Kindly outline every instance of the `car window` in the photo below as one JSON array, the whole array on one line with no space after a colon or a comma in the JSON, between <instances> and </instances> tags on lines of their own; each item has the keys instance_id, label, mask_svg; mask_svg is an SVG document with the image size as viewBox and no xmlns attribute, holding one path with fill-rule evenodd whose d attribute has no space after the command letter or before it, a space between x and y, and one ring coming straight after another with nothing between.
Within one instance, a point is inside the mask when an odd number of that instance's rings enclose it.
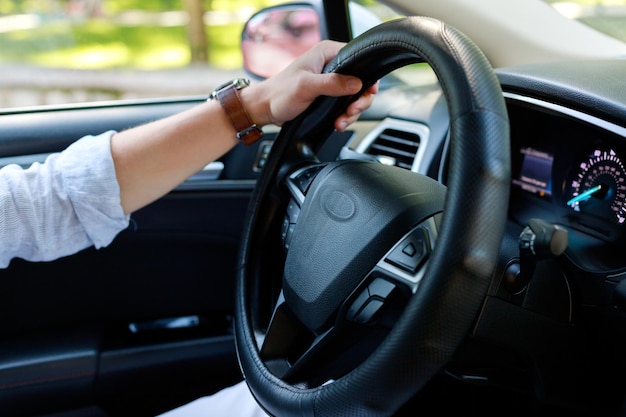
<instances>
[{"instance_id":1,"label":"car window","mask_svg":"<svg viewBox=\"0 0 626 417\"><path fill-rule=\"evenodd\" d=\"M0 108L10 108L83 102L195 95L205 95L224 80L243 75L240 36L245 21L260 8L281 4L285 0L246 0L224 1L194 0L157 0L149 2L138 0L54 0L50 1L0 0ZM354 1L354 33L359 34L380 21L399 16L390 9L372 0Z\"/></svg>"},{"instance_id":2,"label":"car window","mask_svg":"<svg viewBox=\"0 0 626 417\"><path fill-rule=\"evenodd\" d=\"M546 3L551 5L557 12L570 19L576 20L598 31L622 41L626 42L626 0L573 0L569 1L557 0L544 0Z\"/></svg>"},{"instance_id":3,"label":"car window","mask_svg":"<svg viewBox=\"0 0 626 417\"><path fill-rule=\"evenodd\" d=\"M239 40L242 26L252 13L260 8L276 4L279 0L251 0L219 1L197 0L186 1L174 0L54 0L46 1L0 0L0 108L134 98L207 94L218 84L240 73L242 60L239 48Z\"/></svg>"}]
</instances>

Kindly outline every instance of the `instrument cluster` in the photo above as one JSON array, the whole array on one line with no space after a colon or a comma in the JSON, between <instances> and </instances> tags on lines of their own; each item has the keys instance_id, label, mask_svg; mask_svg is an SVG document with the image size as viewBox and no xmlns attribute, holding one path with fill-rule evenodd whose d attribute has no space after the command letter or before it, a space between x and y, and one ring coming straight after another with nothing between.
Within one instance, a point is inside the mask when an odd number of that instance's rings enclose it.
<instances>
[{"instance_id":1,"label":"instrument cluster","mask_svg":"<svg viewBox=\"0 0 626 417\"><path fill-rule=\"evenodd\" d=\"M608 242L622 241L626 233L626 138L595 124L553 112L542 111L522 106L510 106L512 159L513 164L511 214L521 222L526 222L529 218L536 217L574 229L589 236Z\"/></svg>"}]
</instances>

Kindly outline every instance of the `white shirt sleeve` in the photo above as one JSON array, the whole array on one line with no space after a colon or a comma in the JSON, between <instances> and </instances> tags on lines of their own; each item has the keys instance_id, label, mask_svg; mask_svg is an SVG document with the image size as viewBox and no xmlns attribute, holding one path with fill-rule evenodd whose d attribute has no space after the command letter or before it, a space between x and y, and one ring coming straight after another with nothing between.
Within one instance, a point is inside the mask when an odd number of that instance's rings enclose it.
<instances>
[{"instance_id":1,"label":"white shirt sleeve","mask_svg":"<svg viewBox=\"0 0 626 417\"><path fill-rule=\"evenodd\" d=\"M75 142L62 152L50 155L43 164L35 163L26 170L17 165L8 165L0 170L0 268L6 268L12 259L17 257L32 261L48 261L72 254L90 246L98 248L108 246L119 232L128 226L130 216L124 213L120 201L120 193L110 149L110 139L114 132L110 131L97 136L87 136Z\"/></svg>"}]
</instances>

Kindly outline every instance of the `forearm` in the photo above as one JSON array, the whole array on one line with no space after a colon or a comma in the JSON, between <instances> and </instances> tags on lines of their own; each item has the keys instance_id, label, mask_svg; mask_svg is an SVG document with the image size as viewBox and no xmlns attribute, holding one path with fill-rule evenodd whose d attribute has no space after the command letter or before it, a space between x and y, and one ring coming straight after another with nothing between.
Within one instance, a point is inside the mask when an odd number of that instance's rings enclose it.
<instances>
[{"instance_id":1,"label":"forearm","mask_svg":"<svg viewBox=\"0 0 626 417\"><path fill-rule=\"evenodd\" d=\"M130 213L160 197L192 175L202 169L205 165L221 156L237 144L234 131L220 105L216 100L202 104L182 113L116 134L111 141L111 150L120 187L121 204L126 213Z\"/></svg>"}]
</instances>

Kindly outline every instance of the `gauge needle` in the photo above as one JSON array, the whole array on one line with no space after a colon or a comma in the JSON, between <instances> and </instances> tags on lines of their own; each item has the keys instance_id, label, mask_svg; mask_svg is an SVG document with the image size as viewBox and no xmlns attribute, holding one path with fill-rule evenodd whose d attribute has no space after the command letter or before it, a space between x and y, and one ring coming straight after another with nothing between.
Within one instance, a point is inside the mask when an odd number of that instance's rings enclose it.
<instances>
[{"instance_id":1,"label":"gauge needle","mask_svg":"<svg viewBox=\"0 0 626 417\"><path fill-rule=\"evenodd\" d=\"M567 202L567 206L572 205L578 202L586 199L596 192L601 190L602 186L598 185L574 197Z\"/></svg>"}]
</instances>

